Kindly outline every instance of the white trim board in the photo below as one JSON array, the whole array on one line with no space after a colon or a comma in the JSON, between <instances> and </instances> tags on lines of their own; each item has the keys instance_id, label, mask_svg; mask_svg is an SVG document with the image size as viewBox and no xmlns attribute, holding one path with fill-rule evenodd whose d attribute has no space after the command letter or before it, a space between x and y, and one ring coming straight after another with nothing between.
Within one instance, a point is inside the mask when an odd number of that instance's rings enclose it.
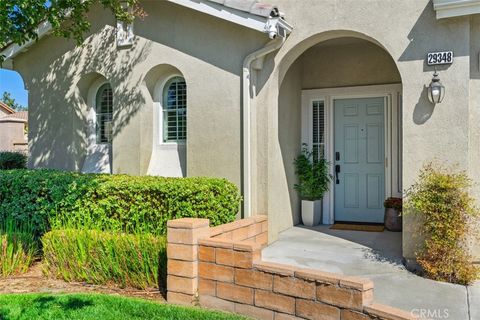
<instances>
[{"instance_id":1,"label":"white trim board","mask_svg":"<svg viewBox=\"0 0 480 320\"><path fill-rule=\"evenodd\" d=\"M330 174L334 176L334 129L333 125L334 121L334 114L333 110L334 100L339 99L380 97L384 97L385 101L385 155L386 159L385 174L385 196L401 196L402 192L401 187L401 128L401 100L402 84L394 84L392 85L382 85L319 89L302 90L302 139L301 143L305 143L311 147L311 140L310 107L313 101L323 101L325 110L325 154L326 158L330 163ZM323 224L333 224L335 220L334 215L334 189L330 187L330 191L325 194L323 204ZM396 148L392 147L396 144Z\"/></svg>"},{"instance_id":2,"label":"white trim board","mask_svg":"<svg viewBox=\"0 0 480 320\"><path fill-rule=\"evenodd\" d=\"M433 0L433 7L436 13L437 20L438 19L454 17L476 14L480 13L480 0Z\"/></svg>"}]
</instances>

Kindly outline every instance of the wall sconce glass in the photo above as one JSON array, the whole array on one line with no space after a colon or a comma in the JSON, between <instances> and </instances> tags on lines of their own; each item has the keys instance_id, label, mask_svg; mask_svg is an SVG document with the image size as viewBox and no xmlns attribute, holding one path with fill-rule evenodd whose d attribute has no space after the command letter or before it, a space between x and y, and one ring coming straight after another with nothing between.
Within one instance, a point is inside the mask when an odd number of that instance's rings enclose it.
<instances>
[{"instance_id":1,"label":"wall sconce glass","mask_svg":"<svg viewBox=\"0 0 480 320\"><path fill-rule=\"evenodd\" d=\"M430 84L428 88L428 97L430 101L434 104L440 103L442 102L445 95L445 88L440 81L440 79L436 70Z\"/></svg>"}]
</instances>

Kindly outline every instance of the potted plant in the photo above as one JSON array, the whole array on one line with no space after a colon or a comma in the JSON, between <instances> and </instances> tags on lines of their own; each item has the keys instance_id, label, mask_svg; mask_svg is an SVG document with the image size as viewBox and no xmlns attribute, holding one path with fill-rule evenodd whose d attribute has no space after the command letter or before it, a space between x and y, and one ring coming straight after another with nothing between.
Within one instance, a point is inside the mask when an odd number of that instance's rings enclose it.
<instances>
[{"instance_id":1,"label":"potted plant","mask_svg":"<svg viewBox=\"0 0 480 320\"><path fill-rule=\"evenodd\" d=\"M309 151L306 144L303 144L302 153L294 160L295 170L299 182L293 186L298 193L302 201L301 213L302 217L302 221L305 226L314 226L320 223L322 212L322 200L324 193L328 191L331 176L328 172L328 162L323 158L315 159L313 152Z\"/></svg>"},{"instance_id":2,"label":"potted plant","mask_svg":"<svg viewBox=\"0 0 480 320\"><path fill-rule=\"evenodd\" d=\"M391 198L386 199L384 203L385 211L384 223L387 230L392 231L402 231L402 215L401 217L402 209L402 198L389 197Z\"/></svg>"}]
</instances>

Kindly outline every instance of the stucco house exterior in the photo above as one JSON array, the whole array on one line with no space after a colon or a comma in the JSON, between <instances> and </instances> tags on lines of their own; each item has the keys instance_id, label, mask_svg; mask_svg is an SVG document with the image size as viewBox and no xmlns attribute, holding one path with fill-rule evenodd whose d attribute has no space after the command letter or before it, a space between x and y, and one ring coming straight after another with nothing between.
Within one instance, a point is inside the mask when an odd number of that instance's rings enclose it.
<instances>
[{"instance_id":1,"label":"stucco house exterior","mask_svg":"<svg viewBox=\"0 0 480 320\"><path fill-rule=\"evenodd\" d=\"M13 151L28 152L28 138L26 133L28 126L28 112L24 111L16 112L7 105L0 101L0 151Z\"/></svg>"},{"instance_id":2,"label":"stucco house exterior","mask_svg":"<svg viewBox=\"0 0 480 320\"><path fill-rule=\"evenodd\" d=\"M261 0L167 0L141 2L142 7L148 15L130 25L116 22L110 13L98 8L89 13L93 28L82 46L50 35L48 25L39 26L40 40L20 46L10 45L1 51L7 58L2 67L17 70L24 79L31 103L29 131L31 166L81 171L171 176L215 176L228 178L241 188L244 198L243 216L269 215L269 241L274 241L280 232L300 222L300 201L293 187L296 180L293 163L304 143L330 161L332 176L336 165L342 167L323 202L323 223L330 224L337 220L381 223L384 198L400 195L416 180L420 167L433 160L457 165L476 181L480 182L480 65L480 0L367 0ZM406 217L403 232L403 256L413 260L418 240L415 221ZM427 91L436 70L445 90L444 101L435 104L429 101ZM432 52L451 52L451 56L435 66L428 64L427 54ZM480 187L474 186L471 193L480 200ZM478 244L472 241L471 248L479 256Z\"/></svg>"}]
</instances>

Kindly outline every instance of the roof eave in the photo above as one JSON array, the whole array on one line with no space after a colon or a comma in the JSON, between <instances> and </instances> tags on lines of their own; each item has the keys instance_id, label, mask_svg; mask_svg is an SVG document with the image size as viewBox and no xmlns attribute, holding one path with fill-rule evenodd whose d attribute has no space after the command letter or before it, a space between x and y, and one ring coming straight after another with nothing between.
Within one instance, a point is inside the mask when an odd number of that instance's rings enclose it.
<instances>
[{"instance_id":1,"label":"roof eave","mask_svg":"<svg viewBox=\"0 0 480 320\"><path fill-rule=\"evenodd\" d=\"M433 0L433 7L436 13L437 19L456 17L469 15L476 14L480 13L480 0Z\"/></svg>"},{"instance_id":2,"label":"roof eave","mask_svg":"<svg viewBox=\"0 0 480 320\"><path fill-rule=\"evenodd\" d=\"M21 45L16 44L12 43L4 48L0 51L0 55L3 55L5 58L4 62L1 64L1 68L9 69L13 70L14 66L13 65L13 59L21 53L27 51L32 45L36 43L36 40L30 40ZM53 28L49 22L45 21L39 25L36 31L38 40L44 37L50 33Z\"/></svg>"}]
</instances>

